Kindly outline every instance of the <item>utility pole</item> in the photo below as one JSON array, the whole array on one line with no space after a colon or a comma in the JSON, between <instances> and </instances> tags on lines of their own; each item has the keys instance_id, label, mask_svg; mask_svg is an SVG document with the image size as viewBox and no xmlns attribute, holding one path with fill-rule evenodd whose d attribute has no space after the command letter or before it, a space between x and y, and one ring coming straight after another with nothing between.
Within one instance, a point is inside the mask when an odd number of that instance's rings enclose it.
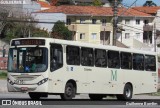
<instances>
[{"instance_id":1,"label":"utility pole","mask_svg":"<svg viewBox=\"0 0 160 108\"><path fill-rule=\"evenodd\" d=\"M156 24L154 23L153 27L154 33L154 52L156 52L157 44L156 40L157 38L156 28Z\"/></svg>"},{"instance_id":2,"label":"utility pole","mask_svg":"<svg viewBox=\"0 0 160 108\"><path fill-rule=\"evenodd\" d=\"M117 46L116 45L117 31L118 15L117 16L118 13L118 5L117 0L114 0L113 11L113 46Z\"/></svg>"}]
</instances>

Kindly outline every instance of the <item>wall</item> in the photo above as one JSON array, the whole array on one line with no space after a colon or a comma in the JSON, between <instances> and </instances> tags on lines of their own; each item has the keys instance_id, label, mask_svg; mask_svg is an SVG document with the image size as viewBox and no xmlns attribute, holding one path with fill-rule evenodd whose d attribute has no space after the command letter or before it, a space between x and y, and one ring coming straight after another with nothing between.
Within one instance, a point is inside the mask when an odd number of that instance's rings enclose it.
<instances>
[{"instance_id":1,"label":"wall","mask_svg":"<svg viewBox=\"0 0 160 108\"><path fill-rule=\"evenodd\" d=\"M0 4L30 4L31 2L31 0L0 0Z\"/></svg>"},{"instance_id":2,"label":"wall","mask_svg":"<svg viewBox=\"0 0 160 108\"><path fill-rule=\"evenodd\" d=\"M55 22L60 21L58 20L65 22L66 22L66 15L62 13L32 13L32 15L35 19L36 21L43 22L47 22L45 23L38 23L37 26L38 27L42 29L47 30L49 32L51 32Z\"/></svg>"},{"instance_id":3,"label":"wall","mask_svg":"<svg viewBox=\"0 0 160 108\"><path fill-rule=\"evenodd\" d=\"M30 12L35 12L41 10L41 8L40 4L37 4L39 3L32 1L34 2L32 2L25 4L0 4L0 8L1 7L6 10L7 10L13 14L15 16L23 15L28 14L32 13Z\"/></svg>"},{"instance_id":4,"label":"wall","mask_svg":"<svg viewBox=\"0 0 160 108\"><path fill-rule=\"evenodd\" d=\"M113 31L113 26L112 28L110 21L111 23L111 17L107 16L108 17L104 16L67 16L67 19L71 19L71 25L67 25L67 26L71 31L75 31L76 33L74 37L75 40L79 41L93 43L98 44L102 43L100 41L100 33L102 30L103 32L105 27L105 32L106 31L110 31L110 33L112 29ZM104 26L102 26L102 19L106 19L106 25ZM85 35L86 36L82 39L80 39L80 34L81 34L84 33ZM92 19L96 19L96 24L92 24ZM94 37L93 38L92 33L96 33L96 37ZM83 19L84 20L82 24L80 20L81 19ZM110 36L110 39L112 39L111 37L113 36ZM112 42L111 40L110 42Z\"/></svg>"},{"instance_id":5,"label":"wall","mask_svg":"<svg viewBox=\"0 0 160 108\"><path fill-rule=\"evenodd\" d=\"M158 10L157 13L158 18L157 16L155 22L156 24L156 29L159 30L160 30L160 10Z\"/></svg>"}]
</instances>

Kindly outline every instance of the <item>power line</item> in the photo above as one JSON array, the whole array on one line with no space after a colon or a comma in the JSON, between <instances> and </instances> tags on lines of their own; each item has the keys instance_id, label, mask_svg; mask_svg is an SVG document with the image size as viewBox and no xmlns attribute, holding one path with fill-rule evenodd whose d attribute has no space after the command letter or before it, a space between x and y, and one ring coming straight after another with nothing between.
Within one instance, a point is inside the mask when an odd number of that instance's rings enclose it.
<instances>
[{"instance_id":1,"label":"power line","mask_svg":"<svg viewBox=\"0 0 160 108\"><path fill-rule=\"evenodd\" d=\"M129 7L128 5L128 9L124 10L120 15L121 16L131 8L137 1L138 0L135 0Z\"/></svg>"}]
</instances>

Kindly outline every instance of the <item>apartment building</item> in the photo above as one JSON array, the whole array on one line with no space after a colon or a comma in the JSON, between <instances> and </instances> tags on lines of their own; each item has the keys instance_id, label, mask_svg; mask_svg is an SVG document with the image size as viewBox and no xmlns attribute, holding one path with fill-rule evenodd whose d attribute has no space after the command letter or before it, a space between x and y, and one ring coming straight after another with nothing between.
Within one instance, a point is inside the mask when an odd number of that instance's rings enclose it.
<instances>
[{"instance_id":1,"label":"apartment building","mask_svg":"<svg viewBox=\"0 0 160 108\"><path fill-rule=\"evenodd\" d=\"M154 37L155 38L151 38L157 43L154 44L160 44L160 6L152 6L154 7L150 6L152 7L145 6L147 7L141 6L137 7L134 7L132 8L138 11L140 11L151 15L155 18L154 19L152 22L152 27L153 31L152 34ZM144 27L145 30L149 28L148 27L150 26L146 25ZM160 48L157 48L158 52L160 52ZM147 30L146 33L147 35Z\"/></svg>"},{"instance_id":2,"label":"apartment building","mask_svg":"<svg viewBox=\"0 0 160 108\"><path fill-rule=\"evenodd\" d=\"M87 42L91 43L108 45L112 45L113 35L113 26L112 21L113 23L113 15L112 8L110 7L104 7L84 6L71 6L64 5L60 6L53 6L52 8L38 12L38 14L47 13L45 14L56 13L64 13L66 16L66 25L73 33L73 39L77 41ZM153 22L154 18L152 15L142 12L138 11L134 9L130 9L126 10L126 8L119 8L119 15L118 19L119 23L118 24L119 27L117 35L117 40L125 45L125 46L133 48L141 48L144 41L144 26L147 22L149 24ZM153 44L153 36L152 34L152 39L149 40L151 40L151 44ZM143 45L143 47L149 47L144 45ZM153 29L148 29L151 30Z\"/></svg>"}]
</instances>

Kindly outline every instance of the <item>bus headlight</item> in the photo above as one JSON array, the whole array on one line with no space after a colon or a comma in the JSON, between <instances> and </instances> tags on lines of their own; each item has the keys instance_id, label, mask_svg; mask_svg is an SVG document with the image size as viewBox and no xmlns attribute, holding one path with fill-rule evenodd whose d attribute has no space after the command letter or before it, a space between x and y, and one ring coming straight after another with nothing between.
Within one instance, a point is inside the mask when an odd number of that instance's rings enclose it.
<instances>
[{"instance_id":1,"label":"bus headlight","mask_svg":"<svg viewBox=\"0 0 160 108\"><path fill-rule=\"evenodd\" d=\"M11 85L15 85L14 84L8 77L7 80Z\"/></svg>"},{"instance_id":2,"label":"bus headlight","mask_svg":"<svg viewBox=\"0 0 160 108\"><path fill-rule=\"evenodd\" d=\"M37 83L37 85L41 85L48 81L48 78L46 78L42 80Z\"/></svg>"}]
</instances>

